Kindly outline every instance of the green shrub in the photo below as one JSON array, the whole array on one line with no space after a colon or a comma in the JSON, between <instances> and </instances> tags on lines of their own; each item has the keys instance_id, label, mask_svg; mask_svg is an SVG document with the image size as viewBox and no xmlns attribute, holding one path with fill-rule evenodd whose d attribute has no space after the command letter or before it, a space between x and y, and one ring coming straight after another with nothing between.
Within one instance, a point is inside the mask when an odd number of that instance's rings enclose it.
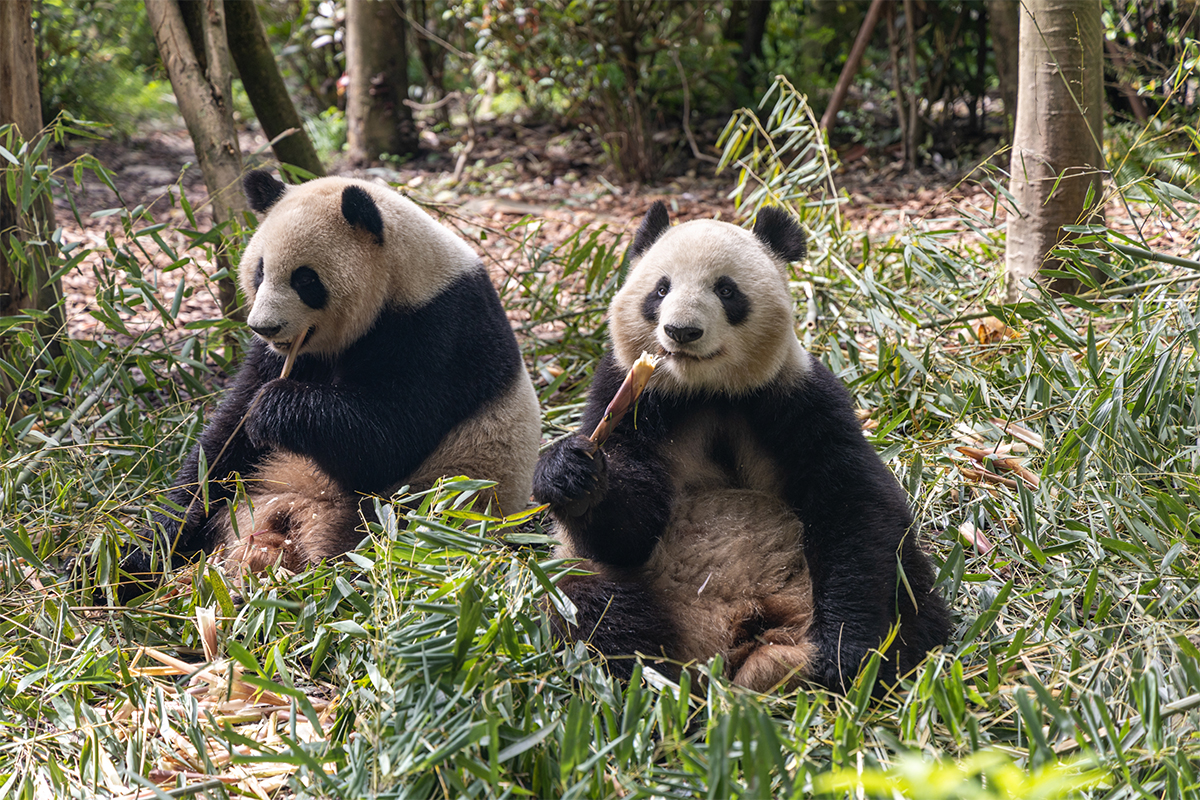
<instances>
[{"instance_id":1,"label":"green shrub","mask_svg":"<svg viewBox=\"0 0 1200 800\"><path fill-rule=\"evenodd\" d=\"M170 85L158 71L157 48L142 4L133 0L39 0L33 6L43 120L50 121L64 111L77 119L87 119L107 124L123 135L131 135L144 120L171 117L174 108Z\"/></svg>"}]
</instances>

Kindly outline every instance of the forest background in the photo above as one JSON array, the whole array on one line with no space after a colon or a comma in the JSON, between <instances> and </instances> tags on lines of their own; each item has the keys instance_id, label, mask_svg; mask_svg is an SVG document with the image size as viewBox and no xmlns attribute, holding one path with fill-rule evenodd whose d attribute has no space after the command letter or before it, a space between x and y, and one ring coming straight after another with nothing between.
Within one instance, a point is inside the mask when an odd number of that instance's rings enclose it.
<instances>
[{"instance_id":1,"label":"forest background","mask_svg":"<svg viewBox=\"0 0 1200 800\"><path fill-rule=\"evenodd\" d=\"M0 796L21 798L138 797L1191 797L1200 794L1200 577L1200 390L1197 235L1199 6L1191 0L884 2L403 2L8 0L0 3L0 395L0 534ZM247 340L231 273L255 222L236 195L236 178L250 168L276 164L289 180L346 173L393 184L477 245L502 295L542 401L547 442L574 427L591 370L606 343L605 308L621 279L624 244L650 202L666 199L675 218L749 219L763 203L787 206L811 234L812 257L792 271L799 336L854 392L867 434L909 492L957 626L951 644L880 700L863 681L843 697L814 689L763 697L728 686L715 662L678 685L645 668L627 686L612 682L584 649L555 653L540 603L562 604L540 514L491 521L470 509L478 483L458 479L402 505L380 500L381 522L349 559L300 575L272 572L238 592L219 568L202 562L131 605L93 605L115 578L115 559L191 446ZM1045 134L1060 117L1070 127L1037 143L1022 122Z\"/></svg>"}]
</instances>

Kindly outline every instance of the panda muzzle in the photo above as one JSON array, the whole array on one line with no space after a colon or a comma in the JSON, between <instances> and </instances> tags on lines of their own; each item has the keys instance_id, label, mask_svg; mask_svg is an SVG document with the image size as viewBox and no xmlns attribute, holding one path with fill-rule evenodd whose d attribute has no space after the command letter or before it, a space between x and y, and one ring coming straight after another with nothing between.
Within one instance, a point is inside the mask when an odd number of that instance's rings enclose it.
<instances>
[{"instance_id":1,"label":"panda muzzle","mask_svg":"<svg viewBox=\"0 0 1200 800\"><path fill-rule=\"evenodd\" d=\"M697 326L679 326L667 324L662 327L669 338L680 344L687 344L695 341L701 338L704 334L704 329Z\"/></svg>"},{"instance_id":2,"label":"panda muzzle","mask_svg":"<svg viewBox=\"0 0 1200 800\"><path fill-rule=\"evenodd\" d=\"M283 328L283 324L262 324L258 325L250 325L251 329L259 336L269 341L273 340Z\"/></svg>"}]
</instances>

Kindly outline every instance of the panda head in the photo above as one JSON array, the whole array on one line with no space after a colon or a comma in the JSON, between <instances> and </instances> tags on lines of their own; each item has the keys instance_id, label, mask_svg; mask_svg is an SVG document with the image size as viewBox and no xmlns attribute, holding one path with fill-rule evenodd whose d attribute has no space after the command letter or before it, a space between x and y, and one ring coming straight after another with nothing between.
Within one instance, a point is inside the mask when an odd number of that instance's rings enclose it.
<instances>
[{"instance_id":1,"label":"panda head","mask_svg":"<svg viewBox=\"0 0 1200 800\"><path fill-rule=\"evenodd\" d=\"M239 269L241 286L249 308L247 324L276 351L284 354L298 335L306 335L300 353L336 356L369 331L384 308L418 307L428 302L462 273L476 267L478 259L469 246L400 194L364 181L332 177L319 179L288 188L265 171L252 171L242 183L253 211L267 214L244 250Z\"/></svg>"},{"instance_id":2,"label":"panda head","mask_svg":"<svg viewBox=\"0 0 1200 800\"><path fill-rule=\"evenodd\" d=\"M665 205L657 201L644 218L629 252L630 272L610 307L610 329L616 360L625 369L644 351L668 354L651 379L658 389L686 394L705 393L741 394L765 385L803 352L794 334L793 303L787 284L787 263L805 257L805 234L791 217L777 208L762 208L751 231L716 220L694 220L671 228Z\"/></svg>"}]
</instances>

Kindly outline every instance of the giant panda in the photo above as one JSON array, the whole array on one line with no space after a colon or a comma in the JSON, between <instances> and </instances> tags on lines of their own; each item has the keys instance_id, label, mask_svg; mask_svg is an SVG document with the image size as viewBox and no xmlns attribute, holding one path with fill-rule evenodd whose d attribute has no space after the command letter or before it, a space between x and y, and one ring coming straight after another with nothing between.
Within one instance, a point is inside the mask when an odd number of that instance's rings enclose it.
<instances>
[{"instance_id":1,"label":"giant panda","mask_svg":"<svg viewBox=\"0 0 1200 800\"><path fill-rule=\"evenodd\" d=\"M628 253L629 271L609 310L611 348L596 368L578 433L563 438L541 455L534 478L534 499L550 506L560 557L582 559L581 573L567 574L557 586L575 605L574 625L557 615L553 624L566 639L585 641L608 657L613 672L628 676L628 658L639 652L666 665L706 661L719 652L732 683L761 692L811 681L839 691L849 686L872 651L881 648L898 622L897 636L884 652L879 677L891 683L949 637L948 611L934 587L935 571L920 547L905 493L862 434L849 393L830 371L802 347L794 332L794 310L786 279L787 264L805 256L805 236L795 220L776 208L761 209L752 231L711 219L671 226L665 206L656 202L644 218ZM598 451L584 436L596 427L632 364L644 350L663 356L636 408L623 419Z\"/></svg>"},{"instance_id":2,"label":"giant panda","mask_svg":"<svg viewBox=\"0 0 1200 800\"><path fill-rule=\"evenodd\" d=\"M218 551L255 569L275 561L293 570L353 548L363 537L360 514L372 507L366 495L387 495L403 485L426 490L440 477L461 474L497 481L488 499L493 513L512 513L526 507L541 435L538 402L501 302L480 259L466 243L396 192L359 180L330 177L288 188L263 170L248 173L243 184L253 211L267 214L243 251L239 274L254 338L232 384L179 471L167 500L185 513L165 508L155 513L140 545L123 559L123 569L145 584L151 577L151 549L169 554L175 567L199 551ZM303 336L291 374L280 378L287 352ZM240 479L247 497L229 508ZM201 475L201 452L208 471Z\"/></svg>"}]
</instances>

